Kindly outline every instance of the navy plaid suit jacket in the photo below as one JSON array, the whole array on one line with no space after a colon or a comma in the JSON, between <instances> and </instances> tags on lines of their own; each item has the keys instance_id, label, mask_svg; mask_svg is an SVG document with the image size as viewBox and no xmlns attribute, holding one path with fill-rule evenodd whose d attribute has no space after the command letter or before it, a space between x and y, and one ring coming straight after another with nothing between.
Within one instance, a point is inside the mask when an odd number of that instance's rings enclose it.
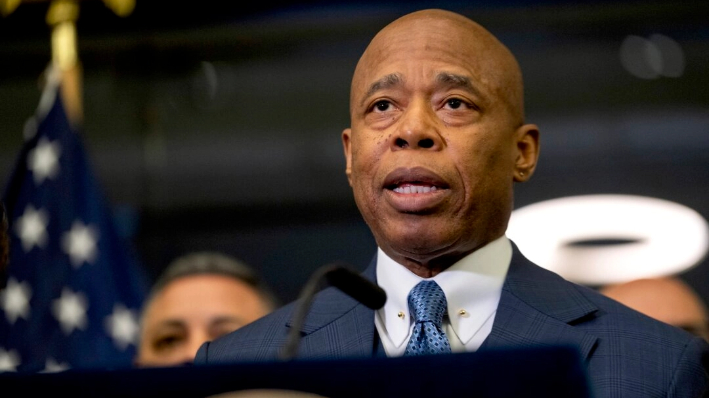
<instances>
[{"instance_id":1,"label":"navy plaid suit jacket","mask_svg":"<svg viewBox=\"0 0 709 398\"><path fill-rule=\"evenodd\" d=\"M577 347L585 363L593 397L702 397L709 384L709 343L684 331L650 318L600 294L592 289L569 282L557 275L534 264L524 257L513 242L513 255L491 333L478 351L502 348L570 345ZM328 288L318 294L302 327L298 359L339 359L371 357L377 352L378 339L374 322L374 312L335 288ZM234 332L202 346L196 355L195 364L209 364L276 360L286 341L293 312L297 308L294 302ZM369 279L375 281L376 257L362 274Z\"/></svg>"}]
</instances>

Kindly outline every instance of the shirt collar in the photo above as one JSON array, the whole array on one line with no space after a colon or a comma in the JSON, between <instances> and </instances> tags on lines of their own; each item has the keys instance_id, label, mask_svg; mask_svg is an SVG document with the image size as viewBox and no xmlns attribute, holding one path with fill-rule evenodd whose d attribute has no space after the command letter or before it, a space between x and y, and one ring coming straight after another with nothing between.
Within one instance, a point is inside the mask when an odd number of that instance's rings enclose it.
<instances>
[{"instance_id":1,"label":"shirt collar","mask_svg":"<svg viewBox=\"0 0 709 398\"><path fill-rule=\"evenodd\" d=\"M490 316L496 311L505 277L508 269L512 254L511 244L506 237L502 236L458 261L449 268L432 278L440 285L446 296L450 325L464 345L470 340ZM387 295L387 303L379 310L379 315L392 343L398 347L406 341L410 331L411 320L409 315L407 299L409 291L423 279L389 257L379 248L377 254L377 282ZM399 315L401 311L404 315L404 322Z\"/></svg>"}]
</instances>

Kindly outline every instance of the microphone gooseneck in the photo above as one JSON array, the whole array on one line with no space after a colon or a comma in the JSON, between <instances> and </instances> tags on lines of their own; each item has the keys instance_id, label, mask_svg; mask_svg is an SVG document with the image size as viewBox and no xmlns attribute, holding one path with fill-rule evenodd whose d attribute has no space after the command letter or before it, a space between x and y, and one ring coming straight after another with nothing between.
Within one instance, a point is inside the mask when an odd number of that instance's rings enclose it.
<instances>
[{"instance_id":1,"label":"microphone gooseneck","mask_svg":"<svg viewBox=\"0 0 709 398\"><path fill-rule=\"evenodd\" d=\"M333 264L319 268L313 273L299 295L299 304L292 317L291 326L281 357L285 360L293 359L297 353L301 337L300 330L310 308L315 295L318 291L323 281L327 281L329 285L337 288L369 308L376 310L382 307L386 301L386 293L380 287L353 271L342 265Z\"/></svg>"}]
</instances>

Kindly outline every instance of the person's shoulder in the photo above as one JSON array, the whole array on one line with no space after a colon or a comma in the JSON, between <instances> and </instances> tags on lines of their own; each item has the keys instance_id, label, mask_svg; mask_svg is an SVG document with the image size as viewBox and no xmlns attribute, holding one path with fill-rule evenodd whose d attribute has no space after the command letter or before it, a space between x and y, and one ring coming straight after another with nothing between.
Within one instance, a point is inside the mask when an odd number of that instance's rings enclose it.
<instances>
[{"instance_id":1,"label":"person's shoulder","mask_svg":"<svg viewBox=\"0 0 709 398\"><path fill-rule=\"evenodd\" d=\"M508 278L511 287L515 292L533 290L535 294L541 295L549 301L549 294L543 295L539 291L548 292L552 290L556 303L562 296L566 303L558 307L568 310L574 307L570 303L581 305L589 311L581 318L573 321L574 326L604 338L604 341L628 341L634 344L643 344L647 342L660 342L673 346L677 343L684 345L697 337L680 328L670 325L648 316L604 295L595 288L570 281L557 273L535 264L525 257L513 246L515 253ZM524 293L526 297L530 297L530 293Z\"/></svg>"},{"instance_id":2,"label":"person's shoulder","mask_svg":"<svg viewBox=\"0 0 709 398\"><path fill-rule=\"evenodd\" d=\"M706 370L709 365L709 343L703 339L677 327L650 317L602 294L593 288L581 285L573 284L578 291L598 308L590 318L574 326L596 337L596 343L590 367L594 369L591 373L600 396L613 395L609 392L615 389L608 381L620 374L625 374L626 385L632 384L643 385L645 394L648 390L667 391L668 396L676 396L699 397L709 384L709 375ZM634 373L629 370L644 368L642 373Z\"/></svg>"},{"instance_id":3,"label":"person's shoulder","mask_svg":"<svg viewBox=\"0 0 709 398\"><path fill-rule=\"evenodd\" d=\"M195 359L195 364L209 364L276 360L286 341L289 328L287 326L292 317L297 302L292 302L236 330L203 345L199 350Z\"/></svg>"},{"instance_id":4,"label":"person's shoulder","mask_svg":"<svg viewBox=\"0 0 709 398\"><path fill-rule=\"evenodd\" d=\"M693 340L699 338L680 328L657 320L604 295L591 287L568 282L572 284L583 296L598 308L588 329L629 340L647 340L674 345L672 342L681 346L688 344Z\"/></svg>"}]
</instances>

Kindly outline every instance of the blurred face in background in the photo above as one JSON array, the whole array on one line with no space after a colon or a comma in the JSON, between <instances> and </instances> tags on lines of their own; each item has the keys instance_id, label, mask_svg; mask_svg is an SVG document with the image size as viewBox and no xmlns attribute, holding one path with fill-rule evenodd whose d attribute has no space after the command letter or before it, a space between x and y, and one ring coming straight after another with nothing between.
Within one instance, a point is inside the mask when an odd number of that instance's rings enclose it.
<instances>
[{"instance_id":1,"label":"blurred face in background","mask_svg":"<svg viewBox=\"0 0 709 398\"><path fill-rule=\"evenodd\" d=\"M669 324L686 330L709 341L709 311L700 296L686 283L678 277L662 277L633 280L625 283L607 286L600 289L601 293L626 305L648 316Z\"/></svg>"},{"instance_id":2,"label":"blurred face in background","mask_svg":"<svg viewBox=\"0 0 709 398\"><path fill-rule=\"evenodd\" d=\"M171 282L148 303L143 315L140 344L136 361L136 366L169 366L191 363L199 347L204 343L235 330L267 314L270 310L255 290L247 284L234 278L222 275L201 274L185 276Z\"/></svg>"}]
</instances>

